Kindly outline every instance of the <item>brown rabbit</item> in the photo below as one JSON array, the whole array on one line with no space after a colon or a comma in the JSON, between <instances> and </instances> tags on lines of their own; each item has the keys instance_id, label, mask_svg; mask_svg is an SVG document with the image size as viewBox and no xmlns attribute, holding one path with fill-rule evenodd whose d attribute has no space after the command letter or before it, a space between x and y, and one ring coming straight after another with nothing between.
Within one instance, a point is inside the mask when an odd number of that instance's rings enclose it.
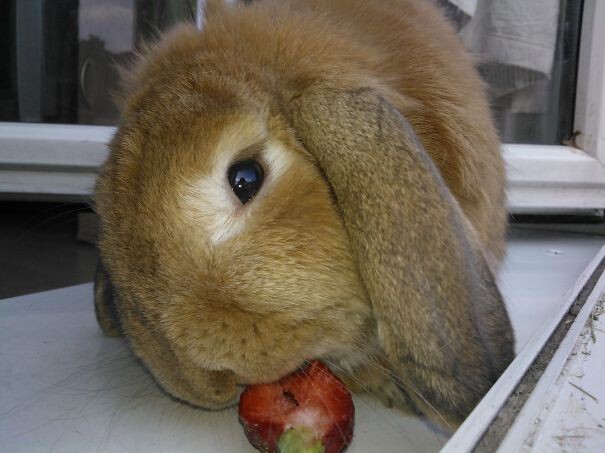
<instances>
[{"instance_id":1,"label":"brown rabbit","mask_svg":"<svg viewBox=\"0 0 605 453\"><path fill-rule=\"evenodd\" d=\"M99 322L107 333L124 332L133 350L169 394L204 408L222 408L236 402L240 385L276 380L315 357L328 362L355 390L366 390L389 403L410 408L452 427L464 419L513 358L513 332L493 276L503 252L505 221L503 164L481 81L450 26L434 6L425 0L274 0L242 5L211 4L203 31L181 25L145 52L128 76L122 119L97 185L96 206L102 220L100 247L102 263L97 276L96 305Z\"/></svg>"}]
</instances>

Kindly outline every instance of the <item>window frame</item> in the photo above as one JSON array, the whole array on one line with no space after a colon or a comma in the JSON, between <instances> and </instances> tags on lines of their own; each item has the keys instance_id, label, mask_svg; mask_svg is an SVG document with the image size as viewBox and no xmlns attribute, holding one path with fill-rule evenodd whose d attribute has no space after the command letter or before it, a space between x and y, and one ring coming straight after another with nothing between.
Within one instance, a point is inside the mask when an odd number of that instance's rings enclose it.
<instances>
[{"instance_id":1,"label":"window frame","mask_svg":"<svg viewBox=\"0 0 605 453\"><path fill-rule=\"evenodd\" d=\"M528 421L543 406L545 393L549 391L567 360L582 328L586 325L587 318L596 304L603 296L605 288L605 277L601 265L605 259L605 246L603 246L591 261L567 293L560 301L554 301L552 315L542 323L528 342L517 354L513 361L443 447L441 453L469 452L475 449L513 392L517 387L554 333L558 329L563 318L571 311L571 307L584 295L587 301L570 328L556 347L556 353L551 359L532 390L529 398L518 411L511 426L506 432L506 436L497 451L522 451L521 442L525 440L527 429L530 425Z\"/></svg>"},{"instance_id":2,"label":"window frame","mask_svg":"<svg viewBox=\"0 0 605 453\"><path fill-rule=\"evenodd\" d=\"M508 169L508 191L509 207L512 213L546 214L551 213L587 213L602 212L605 207L605 48L602 44L605 40L605 2L594 0L585 0L582 18L574 119L574 140L566 146L503 144L504 154Z\"/></svg>"},{"instance_id":3,"label":"window frame","mask_svg":"<svg viewBox=\"0 0 605 453\"><path fill-rule=\"evenodd\" d=\"M509 211L514 214L601 213L605 210L605 47L599 44L605 42L605 1L585 0L582 21L574 122L575 139L567 146L503 144L503 153L507 167ZM78 198L91 196L100 166L107 156L107 145L115 131L115 127L0 122L0 198Z\"/></svg>"}]
</instances>

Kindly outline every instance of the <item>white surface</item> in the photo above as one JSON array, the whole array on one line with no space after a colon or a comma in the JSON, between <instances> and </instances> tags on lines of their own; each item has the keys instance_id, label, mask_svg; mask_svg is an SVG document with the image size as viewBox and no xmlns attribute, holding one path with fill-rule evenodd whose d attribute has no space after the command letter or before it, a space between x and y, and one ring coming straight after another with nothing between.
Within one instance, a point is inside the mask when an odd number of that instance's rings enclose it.
<instances>
[{"instance_id":1,"label":"white surface","mask_svg":"<svg viewBox=\"0 0 605 453\"><path fill-rule=\"evenodd\" d=\"M441 451L444 453L470 451L479 440L525 373L604 256L603 238L595 238L535 231L519 231L511 235L508 246L508 255L500 276L500 286L505 299L516 335L518 355Z\"/></svg>"},{"instance_id":2,"label":"white surface","mask_svg":"<svg viewBox=\"0 0 605 453\"><path fill-rule=\"evenodd\" d=\"M575 299L575 294L580 291L584 280L590 277L593 269L586 269L605 243L605 237L525 230L518 230L511 233L503 268L500 274L499 285L505 299L516 337L516 349L519 353L536 332L536 330L563 306L565 310ZM581 274L586 270L583 277L576 286ZM562 317L560 313L556 322ZM593 267L599 264L595 261ZM600 252L605 255L605 250Z\"/></svg>"},{"instance_id":3,"label":"white surface","mask_svg":"<svg viewBox=\"0 0 605 453\"><path fill-rule=\"evenodd\" d=\"M506 165L508 186L507 193L509 210L514 213L550 213L584 211L595 209L603 209L605 205L605 166L598 159L579 149L567 146L506 144L503 148Z\"/></svg>"},{"instance_id":4,"label":"white surface","mask_svg":"<svg viewBox=\"0 0 605 453\"><path fill-rule=\"evenodd\" d=\"M602 313L603 303L598 304L605 289L605 274L603 274L585 303L523 408L517 417L498 451L504 453L510 451L596 451L605 451L605 407L601 402L605 401L605 319L597 315Z\"/></svg>"},{"instance_id":5,"label":"white surface","mask_svg":"<svg viewBox=\"0 0 605 453\"><path fill-rule=\"evenodd\" d=\"M238 422L235 409L213 412L198 410L172 400L160 391L149 376L127 351L122 340L104 338L94 320L91 284L73 287L0 301L0 448L1 452L135 452L255 452L248 443ZM400 450L417 452L438 450L446 439L419 420L385 408L367 398L355 398L356 416L355 442L348 451L357 452Z\"/></svg>"},{"instance_id":6,"label":"white surface","mask_svg":"<svg viewBox=\"0 0 605 453\"><path fill-rule=\"evenodd\" d=\"M0 122L0 164L6 164L25 165L32 164L39 166L43 165L97 167L103 163L107 156L107 145L115 132L115 127L53 124L19 123Z\"/></svg>"},{"instance_id":7,"label":"white surface","mask_svg":"<svg viewBox=\"0 0 605 453\"><path fill-rule=\"evenodd\" d=\"M206 412L175 402L162 393L125 348L122 339L104 339L95 323L90 284L0 301L0 443L3 452L62 451L147 451L245 452L252 451L245 439L234 410ZM503 289L513 310L547 314L550 309L536 310L538 304L557 304L598 250L601 240L577 235L550 235L550 239L539 239L544 233L528 232L513 235L507 264L503 270ZM355 398L357 414L355 437L349 452L386 451L437 451L447 440L420 421L385 408L367 398ZM513 319L523 319L523 315L513 313ZM525 274L531 268L534 272L532 277ZM536 328L540 320L535 318Z\"/></svg>"},{"instance_id":8,"label":"white surface","mask_svg":"<svg viewBox=\"0 0 605 453\"><path fill-rule=\"evenodd\" d=\"M533 446L534 451L553 451L557 450L574 451L601 452L605 450L605 315L602 314L593 326L595 338L593 343L589 327L585 328L557 384L557 391L553 393L552 409L547 413L540 416L542 423L541 431ZM571 383L579 387L573 387Z\"/></svg>"},{"instance_id":9,"label":"white surface","mask_svg":"<svg viewBox=\"0 0 605 453\"><path fill-rule=\"evenodd\" d=\"M0 122L0 193L79 195L88 195L92 193L99 168L107 156L107 144L115 131L115 127L45 124L11 123Z\"/></svg>"}]
</instances>

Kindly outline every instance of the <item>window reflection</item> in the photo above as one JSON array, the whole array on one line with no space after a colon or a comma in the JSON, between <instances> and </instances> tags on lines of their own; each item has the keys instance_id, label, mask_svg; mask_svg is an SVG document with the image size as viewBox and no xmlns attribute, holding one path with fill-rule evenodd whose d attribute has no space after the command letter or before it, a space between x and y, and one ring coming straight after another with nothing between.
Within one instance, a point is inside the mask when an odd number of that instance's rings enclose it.
<instances>
[{"instance_id":1,"label":"window reflection","mask_svg":"<svg viewBox=\"0 0 605 453\"><path fill-rule=\"evenodd\" d=\"M0 121L13 121L112 125L117 122L118 112L112 100L112 93L119 87L116 66L129 60L134 50L142 41L153 39L163 30L179 21L192 19L196 0L3 0L0 4L0 27L4 35L0 43L0 58L6 63L0 70Z\"/></svg>"},{"instance_id":2,"label":"window reflection","mask_svg":"<svg viewBox=\"0 0 605 453\"><path fill-rule=\"evenodd\" d=\"M79 34L78 55L78 66L79 70L78 79L79 88L78 105L78 122L88 124L115 124L117 112L109 92L117 87L118 78L114 65L127 61L134 49L135 41L135 25L134 0L108 0L101 2L97 0L80 0L78 15Z\"/></svg>"},{"instance_id":3,"label":"window reflection","mask_svg":"<svg viewBox=\"0 0 605 453\"><path fill-rule=\"evenodd\" d=\"M182 20L193 20L196 0L2 0L0 4L0 29L4 31L0 44L0 57L4 63L0 69L0 121L14 121L114 125L119 115L110 94L117 90L118 80L115 65L127 62L141 42L154 39L161 31ZM570 137L572 133L576 65L583 0L438 0L456 26L465 45L481 62L479 69L489 85L494 115L503 140L507 142L557 144Z\"/></svg>"},{"instance_id":4,"label":"window reflection","mask_svg":"<svg viewBox=\"0 0 605 453\"><path fill-rule=\"evenodd\" d=\"M558 144L571 137L575 91L575 79L580 21L583 2L576 0L439 0L459 29L459 34L465 46L479 61L479 70L489 86L493 112L503 140L507 142Z\"/></svg>"}]
</instances>

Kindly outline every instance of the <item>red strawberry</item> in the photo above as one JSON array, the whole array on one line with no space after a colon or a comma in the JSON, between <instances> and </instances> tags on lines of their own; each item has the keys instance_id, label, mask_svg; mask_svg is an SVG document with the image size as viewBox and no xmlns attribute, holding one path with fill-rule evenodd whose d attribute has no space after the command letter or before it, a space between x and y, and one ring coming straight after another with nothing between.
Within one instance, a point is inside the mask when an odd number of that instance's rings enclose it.
<instances>
[{"instance_id":1,"label":"red strawberry","mask_svg":"<svg viewBox=\"0 0 605 453\"><path fill-rule=\"evenodd\" d=\"M241 396L239 403L239 418L248 439L254 447L264 452L297 453L307 452L340 453L348 446L352 439L354 422L354 407L350 393L343 383L321 362L313 361L305 368L289 375L273 383L248 386Z\"/></svg>"}]
</instances>

